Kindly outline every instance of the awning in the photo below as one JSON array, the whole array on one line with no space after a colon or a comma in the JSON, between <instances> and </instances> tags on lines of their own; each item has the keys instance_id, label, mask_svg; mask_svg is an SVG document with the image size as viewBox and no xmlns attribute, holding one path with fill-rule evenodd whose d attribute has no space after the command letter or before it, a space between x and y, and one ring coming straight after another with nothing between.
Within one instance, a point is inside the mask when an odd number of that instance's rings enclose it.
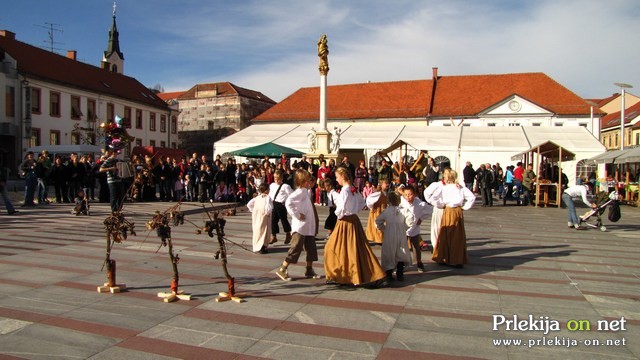
<instances>
[{"instance_id":1,"label":"awning","mask_svg":"<svg viewBox=\"0 0 640 360\"><path fill-rule=\"evenodd\" d=\"M232 151L231 154L235 156L252 157L262 157L266 156L273 157L279 157L284 154L290 157L299 157L305 154L303 152L270 142L259 145L243 149Z\"/></svg>"},{"instance_id":2,"label":"awning","mask_svg":"<svg viewBox=\"0 0 640 360\"><path fill-rule=\"evenodd\" d=\"M633 163L640 162L640 147L636 147L636 148L629 149L625 149L624 152L615 159L615 163L621 164L628 163Z\"/></svg>"},{"instance_id":3,"label":"awning","mask_svg":"<svg viewBox=\"0 0 640 360\"><path fill-rule=\"evenodd\" d=\"M596 156L588 160L601 164L604 164L617 162L617 160L621 155L625 154L626 150L611 150L613 151L608 151L599 155Z\"/></svg>"}]
</instances>

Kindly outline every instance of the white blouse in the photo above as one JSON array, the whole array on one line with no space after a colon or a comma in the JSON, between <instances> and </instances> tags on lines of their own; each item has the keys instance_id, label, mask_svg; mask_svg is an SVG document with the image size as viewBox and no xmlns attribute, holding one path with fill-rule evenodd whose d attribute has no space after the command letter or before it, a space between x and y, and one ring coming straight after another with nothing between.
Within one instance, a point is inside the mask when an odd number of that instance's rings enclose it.
<instances>
[{"instance_id":1,"label":"white blouse","mask_svg":"<svg viewBox=\"0 0 640 360\"><path fill-rule=\"evenodd\" d=\"M315 215L313 208L314 206L310 198L308 189L304 188L298 188L288 196L285 202L285 206L288 213L292 218L291 224L292 232L296 232L304 236L314 236L316 228ZM300 217L302 213L305 216L303 221Z\"/></svg>"},{"instance_id":2,"label":"white blouse","mask_svg":"<svg viewBox=\"0 0 640 360\"><path fill-rule=\"evenodd\" d=\"M334 200L336 207L335 213L338 219L342 219L343 217L351 215L356 214L364 207L365 201L361 194L357 192L353 193L351 191L351 185L345 184L338 195Z\"/></svg>"},{"instance_id":3,"label":"white blouse","mask_svg":"<svg viewBox=\"0 0 640 360\"><path fill-rule=\"evenodd\" d=\"M451 208L460 207L464 210L469 210L473 206L475 199L475 195L467 188L463 186L459 186L458 184L446 184L436 191L432 198L435 202L436 206L442 208L446 206Z\"/></svg>"}]
</instances>

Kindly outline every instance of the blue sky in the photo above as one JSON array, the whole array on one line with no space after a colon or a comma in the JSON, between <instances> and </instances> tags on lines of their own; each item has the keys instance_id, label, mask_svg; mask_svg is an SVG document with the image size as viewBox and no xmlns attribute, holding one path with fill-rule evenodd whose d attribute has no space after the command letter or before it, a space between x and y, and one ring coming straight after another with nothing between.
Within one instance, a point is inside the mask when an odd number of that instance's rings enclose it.
<instances>
[{"instance_id":1,"label":"blue sky","mask_svg":"<svg viewBox=\"0 0 640 360\"><path fill-rule=\"evenodd\" d=\"M441 76L522 72L544 72L583 98L603 98L618 91L613 82L625 82L633 85L632 93L640 94L640 47L634 44L640 31L640 2L636 0L486 0L399 0L389 1L367 0L245 0L229 1L207 0L119 0L117 4L117 22L122 50L125 57L125 73L150 87L160 83L166 91L186 90L197 83L226 81L261 92L279 102L299 88L319 85L318 63L316 43L322 34L327 34L330 53L329 85L352 83L423 79L431 78L432 67L438 67ZM48 47L46 23L52 23L64 32L54 32L55 45L63 55L69 49L77 50L79 60L98 66L105 49L112 20L113 0L13 0L2 5L0 28L15 32L18 40L38 46Z\"/></svg>"}]
</instances>

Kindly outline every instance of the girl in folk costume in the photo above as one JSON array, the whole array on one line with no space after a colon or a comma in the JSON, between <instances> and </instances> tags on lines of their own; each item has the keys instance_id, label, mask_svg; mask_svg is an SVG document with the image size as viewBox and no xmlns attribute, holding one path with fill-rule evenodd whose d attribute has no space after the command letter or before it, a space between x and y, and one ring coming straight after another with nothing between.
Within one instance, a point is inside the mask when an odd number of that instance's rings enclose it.
<instances>
[{"instance_id":1,"label":"girl in folk costume","mask_svg":"<svg viewBox=\"0 0 640 360\"><path fill-rule=\"evenodd\" d=\"M327 178L323 182L323 186L327 194L327 204L329 207L329 212L327 217L325 221L324 228L328 231L327 240L335 227L337 221L337 217L335 213L336 207L334 200L338 198L339 194L335 191L332 180Z\"/></svg>"},{"instance_id":2,"label":"girl in folk costume","mask_svg":"<svg viewBox=\"0 0 640 360\"><path fill-rule=\"evenodd\" d=\"M382 212L386 208L388 203L387 198L389 183L387 179L381 179L379 182L378 188L366 198L366 204L370 211L367 224L366 233L367 239L376 243L381 244L383 240L383 233L375 227L375 220Z\"/></svg>"},{"instance_id":3,"label":"girl in folk costume","mask_svg":"<svg viewBox=\"0 0 640 360\"><path fill-rule=\"evenodd\" d=\"M338 219L336 226L325 246L324 257L327 283L349 284L360 285L368 284L375 285L383 285L385 273L368 244L367 239L357 214L363 207L364 200L351 183L351 175L348 169L339 166L335 172L337 181L342 187L340 194L335 200L336 206L335 213Z\"/></svg>"},{"instance_id":4,"label":"girl in folk costume","mask_svg":"<svg viewBox=\"0 0 640 360\"><path fill-rule=\"evenodd\" d=\"M432 182L424 191L424 195L425 201L433 206L433 210L431 220L430 238L430 242L432 247L432 251L437 247L437 241L444 207L441 203L438 207L434 198L435 194L441 191L441 189L444 185L444 175L448 173L451 169L446 168L443 173L443 181L438 181Z\"/></svg>"},{"instance_id":5,"label":"girl in folk costume","mask_svg":"<svg viewBox=\"0 0 640 360\"><path fill-rule=\"evenodd\" d=\"M455 266L460 268L467 262L466 239L466 235L464 225L463 210L467 210L471 208L475 200L475 195L467 188L457 183L457 174L454 170L450 170L443 178L445 184L433 197L437 207L443 207L443 211L440 229L437 242L437 246L434 250L432 258L437 263Z\"/></svg>"},{"instance_id":6,"label":"girl in folk costume","mask_svg":"<svg viewBox=\"0 0 640 360\"><path fill-rule=\"evenodd\" d=\"M273 207L272 200L268 197L269 189L266 184L261 184L258 188L258 194L248 202L246 206L252 214L253 246L253 251L263 254L267 253L267 248L269 237L271 233L271 214Z\"/></svg>"},{"instance_id":7,"label":"girl in folk costume","mask_svg":"<svg viewBox=\"0 0 640 360\"><path fill-rule=\"evenodd\" d=\"M287 271L289 264L296 264L303 250L306 252L306 268L305 277L317 279L320 278L314 271L312 266L313 262L318 260L317 248L315 241L315 234L317 230L317 223L314 204L311 199L311 189L314 184L313 178L309 172L303 169L297 169L295 175L295 183L296 189L286 198L284 206L292 219L291 229L293 233L291 237L291 244L287 255L281 266L276 273L281 279L287 281L291 280Z\"/></svg>"},{"instance_id":8,"label":"girl in folk costume","mask_svg":"<svg viewBox=\"0 0 640 360\"><path fill-rule=\"evenodd\" d=\"M403 281L404 265L411 262L411 257L406 238L406 231L414 221L414 217L412 213L406 209L399 206L401 198L397 193L389 193L389 206L375 219L375 223L378 229L384 233L381 258L382 266L387 275L387 280L393 281L393 270L396 269L396 280Z\"/></svg>"}]
</instances>

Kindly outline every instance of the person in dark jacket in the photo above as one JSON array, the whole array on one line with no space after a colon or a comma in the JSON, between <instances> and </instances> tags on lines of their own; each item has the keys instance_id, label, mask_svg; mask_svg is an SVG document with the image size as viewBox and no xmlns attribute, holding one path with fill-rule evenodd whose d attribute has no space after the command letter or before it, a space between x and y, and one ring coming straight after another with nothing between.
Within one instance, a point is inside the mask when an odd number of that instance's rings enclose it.
<instances>
[{"instance_id":1,"label":"person in dark jacket","mask_svg":"<svg viewBox=\"0 0 640 360\"><path fill-rule=\"evenodd\" d=\"M473 191L473 187L475 176L476 178L476 173L472 166L471 162L467 161L466 164L465 168L463 170L463 175L465 186L471 191Z\"/></svg>"},{"instance_id":2,"label":"person in dark jacket","mask_svg":"<svg viewBox=\"0 0 640 360\"><path fill-rule=\"evenodd\" d=\"M68 170L66 165L62 163L62 160L60 156L56 156L55 160L50 173L50 178L52 181L54 186L56 199L56 203L70 203L67 190Z\"/></svg>"}]
</instances>

